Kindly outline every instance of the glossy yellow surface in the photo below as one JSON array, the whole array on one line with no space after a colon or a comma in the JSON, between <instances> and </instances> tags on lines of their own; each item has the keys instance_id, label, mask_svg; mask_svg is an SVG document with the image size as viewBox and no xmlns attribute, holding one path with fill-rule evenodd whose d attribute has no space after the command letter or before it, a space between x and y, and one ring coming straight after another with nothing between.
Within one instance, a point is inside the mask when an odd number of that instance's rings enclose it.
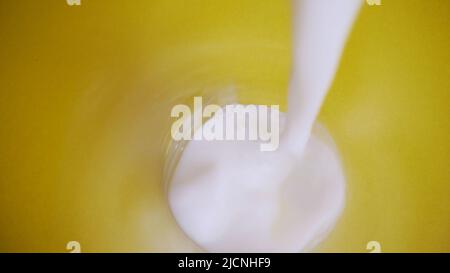
<instances>
[{"instance_id":1,"label":"glossy yellow surface","mask_svg":"<svg viewBox=\"0 0 450 273\"><path fill-rule=\"evenodd\" d=\"M68 6L64 0L25 1L0 1L0 251L49 251L66 252L67 241L79 241L83 251L199 251L176 226L167 207L162 179L165 145L170 123L170 109L175 103L196 94L207 94L234 90L241 103L280 104L285 110L290 61L290 18L289 1L236 0L232 1L146 1L92 1L82 0L82 6ZM366 252L367 241L379 241L383 251L450 251L450 126L449 122L450 110L450 1L432 0L384 1L381 7L364 7L351 35L337 76L319 118L331 132L341 153L348 181L348 197L345 211L335 229L316 251L341 251Z\"/></svg>"}]
</instances>

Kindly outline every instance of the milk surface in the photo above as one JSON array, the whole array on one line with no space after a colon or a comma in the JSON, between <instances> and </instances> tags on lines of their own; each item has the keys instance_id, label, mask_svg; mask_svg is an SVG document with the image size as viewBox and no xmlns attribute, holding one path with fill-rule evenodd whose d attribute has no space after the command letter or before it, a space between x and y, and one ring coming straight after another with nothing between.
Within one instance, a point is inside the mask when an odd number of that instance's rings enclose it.
<instances>
[{"instance_id":1,"label":"milk surface","mask_svg":"<svg viewBox=\"0 0 450 273\"><path fill-rule=\"evenodd\" d=\"M345 179L337 151L326 129L314 123L334 75L349 31L361 4L360 0L331 1L325 0L293 0L293 23L294 59L288 99L288 114L280 113L281 138L279 148L272 152L261 152L260 141L219 141L195 140L188 143L183 152L170 182L168 190L169 205L178 224L190 238L205 250L214 252L279 251L307 251L321 241L333 226L344 206L345 194ZM204 126L219 117L213 116Z\"/></svg>"}]
</instances>

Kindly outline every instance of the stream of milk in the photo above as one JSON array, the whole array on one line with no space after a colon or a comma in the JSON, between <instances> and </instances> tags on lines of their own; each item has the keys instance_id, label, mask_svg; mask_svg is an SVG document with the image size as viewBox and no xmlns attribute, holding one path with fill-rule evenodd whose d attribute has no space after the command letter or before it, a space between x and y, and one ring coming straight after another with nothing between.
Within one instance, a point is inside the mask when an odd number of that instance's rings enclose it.
<instances>
[{"instance_id":1,"label":"stream of milk","mask_svg":"<svg viewBox=\"0 0 450 273\"><path fill-rule=\"evenodd\" d=\"M168 193L170 207L177 222L186 234L201 247L211 252L283 251L293 252L310 250L326 236L340 215L345 202L345 178L336 149L325 128L315 123L318 113L335 74L344 45L351 27L361 5L361 0L293 0L293 65L288 98L288 114L280 113L280 124L281 138L279 148L272 152L260 152L260 141L190 141L183 152L169 184ZM213 116L204 126L215 120Z\"/></svg>"}]
</instances>

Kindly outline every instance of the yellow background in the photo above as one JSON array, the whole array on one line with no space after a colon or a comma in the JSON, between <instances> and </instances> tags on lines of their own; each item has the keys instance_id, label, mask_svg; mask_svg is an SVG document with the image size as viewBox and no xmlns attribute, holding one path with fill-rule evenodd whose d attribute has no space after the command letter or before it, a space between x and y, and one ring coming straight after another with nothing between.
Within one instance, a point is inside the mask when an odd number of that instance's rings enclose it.
<instances>
[{"instance_id":1,"label":"yellow background","mask_svg":"<svg viewBox=\"0 0 450 273\"><path fill-rule=\"evenodd\" d=\"M0 1L0 251L65 251L67 241L79 241L83 251L199 251L175 225L166 204L162 176L167 136L171 120L169 114L173 104L197 94L212 94L234 89L241 103L280 104L285 111L291 52L289 1L246 0L224 1L158 1L136 0L83 1L81 6L68 6L64 0L18 1ZM319 118L331 132L340 150L348 181L348 196L345 210L335 229L317 251L367 252L366 243L373 240L380 242L383 251L450 251L450 146L449 142L450 90L450 1L434 0L384 0L381 7L364 6L347 45L339 71Z\"/></svg>"}]
</instances>

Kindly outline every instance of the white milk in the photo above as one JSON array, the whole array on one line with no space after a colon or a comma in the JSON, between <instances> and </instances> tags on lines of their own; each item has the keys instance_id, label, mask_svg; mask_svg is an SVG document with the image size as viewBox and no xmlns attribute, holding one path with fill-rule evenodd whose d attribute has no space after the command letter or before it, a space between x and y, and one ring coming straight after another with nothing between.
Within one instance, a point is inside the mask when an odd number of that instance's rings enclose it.
<instances>
[{"instance_id":1,"label":"white milk","mask_svg":"<svg viewBox=\"0 0 450 273\"><path fill-rule=\"evenodd\" d=\"M279 149L273 152L260 152L260 141L190 141L183 152L170 182L168 194L170 206L179 225L190 238L205 250L214 252L277 251L306 251L321 241L340 215L345 200L345 179L333 141L324 128L314 124L322 103L335 73L347 35L361 4L360 0L293 0L294 64L288 99L288 115L281 114L281 139ZM207 122L214 122L214 117Z\"/></svg>"}]
</instances>

